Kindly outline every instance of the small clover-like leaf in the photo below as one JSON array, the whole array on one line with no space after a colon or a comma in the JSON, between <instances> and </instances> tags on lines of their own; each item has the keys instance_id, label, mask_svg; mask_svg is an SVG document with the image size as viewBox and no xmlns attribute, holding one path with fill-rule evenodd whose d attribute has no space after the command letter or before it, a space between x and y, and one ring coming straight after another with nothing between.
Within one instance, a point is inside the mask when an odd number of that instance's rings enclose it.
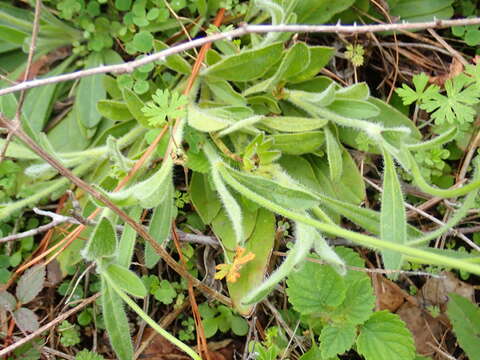
<instances>
[{"instance_id":1,"label":"small clover-like leaf","mask_svg":"<svg viewBox=\"0 0 480 360\"><path fill-rule=\"evenodd\" d=\"M22 276L18 282L16 292L16 296L18 300L21 304L25 304L33 300L40 292L44 286L45 276L46 274L45 267L42 263L41 265L37 265L27 270Z\"/></svg>"}]
</instances>

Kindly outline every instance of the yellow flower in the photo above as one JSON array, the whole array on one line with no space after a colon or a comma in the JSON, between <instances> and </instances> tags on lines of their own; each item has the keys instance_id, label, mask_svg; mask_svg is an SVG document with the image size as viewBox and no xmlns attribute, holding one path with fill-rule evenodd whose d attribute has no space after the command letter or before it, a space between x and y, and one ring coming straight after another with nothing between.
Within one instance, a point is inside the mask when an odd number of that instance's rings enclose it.
<instances>
[{"instance_id":1,"label":"yellow flower","mask_svg":"<svg viewBox=\"0 0 480 360\"><path fill-rule=\"evenodd\" d=\"M220 264L215 267L217 271L215 275L215 279L222 279L226 277L227 282L235 283L240 276L239 272L243 266L243 265L247 263L255 258L255 254L251 252L244 255L246 249L241 247L237 247L235 257L234 255L233 263L229 264Z\"/></svg>"}]
</instances>

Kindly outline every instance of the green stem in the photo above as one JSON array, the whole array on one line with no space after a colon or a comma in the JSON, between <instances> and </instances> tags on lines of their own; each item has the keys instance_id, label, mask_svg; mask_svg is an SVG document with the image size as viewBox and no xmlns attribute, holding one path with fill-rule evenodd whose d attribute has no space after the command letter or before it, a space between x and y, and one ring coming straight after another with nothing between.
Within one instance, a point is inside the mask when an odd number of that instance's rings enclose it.
<instances>
[{"instance_id":1,"label":"green stem","mask_svg":"<svg viewBox=\"0 0 480 360\"><path fill-rule=\"evenodd\" d=\"M200 356L192 349L187 345L175 337L165 330L155 321L147 314L122 290L110 279L106 273L102 273L102 274L112 288L127 305L134 311L149 325L158 333L187 354L194 360L202 360Z\"/></svg>"},{"instance_id":2,"label":"green stem","mask_svg":"<svg viewBox=\"0 0 480 360\"><path fill-rule=\"evenodd\" d=\"M21 209L31 204L34 204L46 197L52 193L69 184L69 179L63 177L54 181L52 184L45 188L37 192L33 195L29 197L15 202L9 203L2 209L0 209L0 220L4 220L16 211ZM96 163L93 159L92 161L88 161L74 169L73 172L75 175L80 176L84 174Z\"/></svg>"},{"instance_id":3,"label":"green stem","mask_svg":"<svg viewBox=\"0 0 480 360\"><path fill-rule=\"evenodd\" d=\"M378 249L383 249L395 251L411 257L418 258L427 263L451 267L463 270L480 275L480 266L439 255L404 245L389 242L369 236L344 229L336 225L327 224L295 212L284 208L257 194L240 183L229 173L226 165L222 163L217 163L216 165L225 182L234 189L247 198L268 209L273 212L289 218L312 226L326 233L336 236L345 238L367 247Z\"/></svg>"},{"instance_id":4,"label":"green stem","mask_svg":"<svg viewBox=\"0 0 480 360\"><path fill-rule=\"evenodd\" d=\"M416 162L411 155L409 156L412 157L411 166L411 172L415 182L418 187L424 192L430 194L434 196L445 198L450 198L462 196L480 187L480 179L475 180L466 185L459 188L451 189L442 189L436 188L427 183L421 174L420 170Z\"/></svg>"}]
</instances>

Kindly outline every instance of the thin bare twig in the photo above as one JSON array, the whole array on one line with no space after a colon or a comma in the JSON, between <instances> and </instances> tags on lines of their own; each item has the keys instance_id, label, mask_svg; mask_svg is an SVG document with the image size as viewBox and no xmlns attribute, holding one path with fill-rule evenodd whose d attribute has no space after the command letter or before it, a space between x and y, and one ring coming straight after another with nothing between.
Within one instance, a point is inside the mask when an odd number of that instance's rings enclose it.
<instances>
[{"instance_id":1,"label":"thin bare twig","mask_svg":"<svg viewBox=\"0 0 480 360\"><path fill-rule=\"evenodd\" d=\"M150 55L143 58L122 64L103 66L61 75L47 78L34 80L25 82L6 88L0 90L0 96L40 86L72 80L99 74L112 73L130 73L136 68L152 62L162 60L169 56L207 44L218 40L236 38L252 33L287 32L318 33L348 33L346 34L390 31L419 30L434 28L443 28L455 26L470 25L480 24L480 17L475 18L446 20L436 20L427 22L407 23L386 24L368 25L343 25L339 24L335 25L251 25L245 24L236 29L227 32L212 34L212 35L190 41Z\"/></svg>"},{"instance_id":2,"label":"thin bare twig","mask_svg":"<svg viewBox=\"0 0 480 360\"><path fill-rule=\"evenodd\" d=\"M100 292L92 296L85 299L78 305L70 310L56 317L55 319L41 327L39 329L25 337L17 341L11 345L1 350L0 351L0 358L2 358L17 348L26 343L41 335L43 332L60 323L69 317L82 309L86 306L95 301L100 295Z\"/></svg>"},{"instance_id":3,"label":"thin bare twig","mask_svg":"<svg viewBox=\"0 0 480 360\"><path fill-rule=\"evenodd\" d=\"M38 35L39 29L41 6L41 0L36 0L32 33L29 51L27 61L26 67L24 75L23 82L27 81L32 65L34 55L36 47L36 43ZM21 121L21 113L26 93L26 89L21 91L20 96L17 107L15 118L12 120L18 127ZM0 154L0 162L2 162L5 157L8 147L12 139L12 134L8 133L5 143Z\"/></svg>"},{"instance_id":4,"label":"thin bare twig","mask_svg":"<svg viewBox=\"0 0 480 360\"><path fill-rule=\"evenodd\" d=\"M34 212L39 215L48 216L52 218L52 221L49 223L27 231L20 233L15 234L0 238L0 243L18 240L30 236L34 236L47 231L61 224L65 223L80 224L80 222L74 218L57 214L52 212L47 211L43 211L37 208L33 208Z\"/></svg>"},{"instance_id":5,"label":"thin bare twig","mask_svg":"<svg viewBox=\"0 0 480 360\"><path fill-rule=\"evenodd\" d=\"M141 237L147 240L160 257L175 271L181 276L192 282L193 285L209 296L229 306L231 305L231 300L227 297L210 288L194 277L179 264L173 258L146 230L142 225L138 223L110 200L83 180L78 177L65 167L56 159L44 150L31 138L22 130L16 127L0 113L0 125L8 129L31 149L40 157L48 163L54 168L63 176L71 181L75 185L85 191L93 197L103 203L120 217L125 223L130 225Z\"/></svg>"}]
</instances>

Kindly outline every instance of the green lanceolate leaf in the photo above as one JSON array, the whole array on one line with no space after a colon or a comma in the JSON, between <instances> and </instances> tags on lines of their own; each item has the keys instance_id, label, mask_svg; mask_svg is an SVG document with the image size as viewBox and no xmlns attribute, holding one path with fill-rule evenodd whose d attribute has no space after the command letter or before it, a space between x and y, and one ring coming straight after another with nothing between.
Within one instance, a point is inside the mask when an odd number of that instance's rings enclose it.
<instances>
[{"instance_id":1,"label":"green lanceolate leaf","mask_svg":"<svg viewBox=\"0 0 480 360\"><path fill-rule=\"evenodd\" d=\"M221 202L208 181L207 175L205 175L195 172L192 176L190 187L191 200L197 212L204 224L208 224L216 217L222 206Z\"/></svg>"},{"instance_id":2,"label":"green lanceolate leaf","mask_svg":"<svg viewBox=\"0 0 480 360\"><path fill-rule=\"evenodd\" d=\"M453 127L440 135L430 140L415 144L410 144L406 146L410 150L418 151L419 150L428 150L445 144L453 140L457 135L458 131L457 127Z\"/></svg>"},{"instance_id":3,"label":"green lanceolate leaf","mask_svg":"<svg viewBox=\"0 0 480 360\"><path fill-rule=\"evenodd\" d=\"M334 48L321 46L309 46L310 57L310 61L306 67L301 72L294 75L288 77L286 80L289 83L297 83L308 80L316 76L324 66L328 64L329 61L334 54Z\"/></svg>"},{"instance_id":4,"label":"green lanceolate leaf","mask_svg":"<svg viewBox=\"0 0 480 360\"><path fill-rule=\"evenodd\" d=\"M356 335L356 327L351 324L327 324L322 330L319 337L320 345L320 350L322 359L332 359L335 355L344 353L351 348L355 341Z\"/></svg>"},{"instance_id":5,"label":"green lanceolate leaf","mask_svg":"<svg viewBox=\"0 0 480 360\"><path fill-rule=\"evenodd\" d=\"M136 231L129 225L125 223L125 226L119 242L118 251L117 263L122 266L129 268L131 263L137 235ZM139 221L142 213L143 212L143 208L139 206L135 206L128 213L131 218L135 221Z\"/></svg>"},{"instance_id":6,"label":"green lanceolate leaf","mask_svg":"<svg viewBox=\"0 0 480 360\"><path fill-rule=\"evenodd\" d=\"M368 119L372 117L377 116L380 112L379 108L375 105L367 101L360 100L346 99L337 99L331 103L328 107L329 110L333 112L342 116L349 117L357 119Z\"/></svg>"},{"instance_id":7,"label":"green lanceolate leaf","mask_svg":"<svg viewBox=\"0 0 480 360\"><path fill-rule=\"evenodd\" d=\"M112 347L120 360L131 360L133 357L133 348L130 333L130 328L122 300L120 298L108 284L106 280L102 279L102 295L101 299L103 315L105 324Z\"/></svg>"},{"instance_id":8,"label":"green lanceolate leaf","mask_svg":"<svg viewBox=\"0 0 480 360\"><path fill-rule=\"evenodd\" d=\"M252 304L260 301L268 295L272 291L275 286L293 271L294 267L300 263L305 259L317 238L318 234L314 228L300 223L296 223L296 242L293 248L289 252L283 263L260 285L251 290L241 301L245 304Z\"/></svg>"},{"instance_id":9,"label":"green lanceolate leaf","mask_svg":"<svg viewBox=\"0 0 480 360\"><path fill-rule=\"evenodd\" d=\"M458 342L471 360L476 360L480 359L480 345L479 341L480 335L480 309L469 300L455 293L449 294L450 299L448 303L447 314L452 324Z\"/></svg>"},{"instance_id":10,"label":"green lanceolate leaf","mask_svg":"<svg viewBox=\"0 0 480 360\"><path fill-rule=\"evenodd\" d=\"M222 130L232 124L232 122L226 119L219 116L215 113L206 109L201 109L195 105L192 104L187 107L187 115L188 125L197 130L204 132L210 132Z\"/></svg>"},{"instance_id":11,"label":"green lanceolate leaf","mask_svg":"<svg viewBox=\"0 0 480 360\"><path fill-rule=\"evenodd\" d=\"M78 88L74 107L77 118L86 128L90 128L94 127L99 123L101 116L94 104L106 97L106 93L102 83L104 75L93 75L81 79ZM100 54L93 52L87 59L86 68L93 68L102 65L102 58Z\"/></svg>"},{"instance_id":12,"label":"green lanceolate leaf","mask_svg":"<svg viewBox=\"0 0 480 360\"><path fill-rule=\"evenodd\" d=\"M310 62L310 53L306 44L298 42L287 51L275 73L273 76L263 81L257 83L251 87L245 90L243 94L247 96L255 93L269 91L273 89L277 84L279 82L302 72Z\"/></svg>"},{"instance_id":13,"label":"green lanceolate leaf","mask_svg":"<svg viewBox=\"0 0 480 360\"><path fill-rule=\"evenodd\" d=\"M384 152L384 174L383 189L380 222L380 237L384 240L404 245L407 241L407 223L402 190L395 170L395 166L391 157L387 152ZM401 255L397 253L389 251L382 251L383 262L386 269L399 270L403 261Z\"/></svg>"},{"instance_id":14,"label":"green lanceolate leaf","mask_svg":"<svg viewBox=\"0 0 480 360\"><path fill-rule=\"evenodd\" d=\"M128 109L127 105L124 102L115 100L100 100L97 104L97 109L102 116L108 119L116 121L125 121L132 120L133 116Z\"/></svg>"},{"instance_id":15,"label":"green lanceolate leaf","mask_svg":"<svg viewBox=\"0 0 480 360\"><path fill-rule=\"evenodd\" d=\"M164 245L169 238L172 221L176 214L173 202L173 183L165 190L167 193L162 203L155 208L148 229L149 233L159 245ZM161 257L156 252L150 243L145 243L145 266L148 268L152 268L157 264Z\"/></svg>"},{"instance_id":16,"label":"green lanceolate leaf","mask_svg":"<svg viewBox=\"0 0 480 360\"><path fill-rule=\"evenodd\" d=\"M152 128L148 121L148 117L144 113L142 110L145 106L145 103L131 90L127 88L123 88L122 92L124 100L128 109L131 114L139 123L141 125L146 128Z\"/></svg>"},{"instance_id":17,"label":"green lanceolate leaf","mask_svg":"<svg viewBox=\"0 0 480 360\"><path fill-rule=\"evenodd\" d=\"M275 203L286 208L292 209L303 210L311 208L315 206L319 203L318 197L297 185L293 184L294 183L284 185L277 180L271 180L263 177L247 174L228 167L225 169L239 182L253 191L265 197Z\"/></svg>"},{"instance_id":18,"label":"green lanceolate leaf","mask_svg":"<svg viewBox=\"0 0 480 360\"><path fill-rule=\"evenodd\" d=\"M362 100L367 101L370 96L370 90L368 86L365 82L361 82L363 83L359 83L343 88L339 89L335 94L335 99L343 99Z\"/></svg>"},{"instance_id":19,"label":"green lanceolate leaf","mask_svg":"<svg viewBox=\"0 0 480 360\"><path fill-rule=\"evenodd\" d=\"M118 264L112 263L105 268L105 273L109 278L112 281L120 288L129 294L141 298L145 297L147 295L147 291L141 279L133 272L127 268Z\"/></svg>"},{"instance_id":20,"label":"green lanceolate leaf","mask_svg":"<svg viewBox=\"0 0 480 360\"><path fill-rule=\"evenodd\" d=\"M207 157L210 163L212 180L216 190L223 204L223 206L232 224L236 237L237 244L243 244L244 240L244 235L242 225L242 220L243 216L241 208L236 200L230 192L223 181L223 180L218 171L217 165L221 160L211 144L206 144L204 148Z\"/></svg>"},{"instance_id":21,"label":"green lanceolate leaf","mask_svg":"<svg viewBox=\"0 0 480 360\"><path fill-rule=\"evenodd\" d=\"M267 117L263 117L261 121L262 125L264 125L272 129L284 132L306 132L324 127L329 121L325 119L315 118L299 117L287 116L283 116L273 117L269 116Z\"/></svg>"},{"instance_id":22,"label":"green lanceolate leaf","mask_svg":"<svg viewBox=\"0 0 480 360\"><path fill-rule=\"evenodd\" d=\"M313 132L308 132L285 134L271 135L274 140L274 148L275 148L281 151L285 154L294 155L298 155L310 153L315 151L323 144L325 140L325 136L323 132L319 131L311 131Z\"/></svg>"},{"instance_id":23,"label":"green lanceolate leaf","mask_svg":"<svg viewBox=\"0 0 480 360\"><path fill-rule=\"evenodd\" d=\"M330 129L326 128L325 131L326 144L328 160L329 165L330 177L331 181L336 183L340 180L343 170L343 166L342 151L341 146L336 138Z\"/></svg>"},{"instance_id":24,"label":"green lanceolate leaf","mask_svg":"<svg viewBox=\"0 0 480 360\"><path fill-rule=\"evenodd\" d=\"M114 229L113 225L107 217L103 216L101 218L95 227L90 237L86 246L83 251L83 257L90 261L94 261L103 257L108 257L113 256L116 250L117 246L117 240L116 233Z\"/></svg>"},{"instance_id":25,"label":"green lanceolate leaf","mask_svg":"<svg viewBox=\"0 0 480 360\"><path fill-rule=\"evenodd\" d=\"M202 75L214 78L233 81L240 81L242 82L254 80L261 76L273 65L280 59L283 48L283 43L276 43L262 48L244 51L239 54L227 57L223 59L206 69L202 74Z\"/></svg>"},{"instance_id":26,"label":"green lanceolate leaf","mask_svg":"<svg viewBox=\"0 0 480 360\"><path fill-rule=\"evenodd\" d=\"M244 296L259 287L264 279L266 271L268 267L271 253L273 249L275 238L275 218L274 214L265 209L259 209L255 217L255 222L253 230L245 244L246 253L251 253L255 254L255 258L244 265L240 271L240 278L234 283L227 283L230 295L236 311L245 316L250 315L254 309L254 305L246 305L243 300ZM244 228L244 232L247 233L248 229ZM247 216L244 210L245 217Z\"/></svg>"},{"instance_id":27,"label":"green lanceolate leaf","mask_svg":"<svg viewBox=\"0 0 480 360\"><path fill-rule=\"evenodd\" d=\"M191 74L191 66L182 56L178 54L173 55L169 56L162 62L166 67L180 73L185 74ZM159 40L154 40L154 47L156 52L167 49L168 45Z\"/></svg>"},{"instance_id":28,"label":"green lanceolate leaf","mask_svg":"<svg viewBox=\"0 0 480 360\"><path fill-rule=\"evenodd\" d=\"M413 360L415 356L415 349L412 336L405 324L397 315L386 311L381 311L373 314L366 323L362 326L356 342L357 346L357 351L364 356L366 360Z\"/></svg>"},{"instance_id":29,"label":"green lanceolate leaf","mask_svg":"<svg viewBox=\"0 0 480 360\"><path fill-rule=\"evenodd\" d=\"M163 162L159 170L147 179L121 191L115 192L111 192L106 194L111 200L111 201L120 206L130 206L139 204L146 208L153 208L162 202L165 197L166 192L165 190L169 184L171 177L173 166L173 161L171 157L167 157Z\"/></svg>"}]
</instances>

